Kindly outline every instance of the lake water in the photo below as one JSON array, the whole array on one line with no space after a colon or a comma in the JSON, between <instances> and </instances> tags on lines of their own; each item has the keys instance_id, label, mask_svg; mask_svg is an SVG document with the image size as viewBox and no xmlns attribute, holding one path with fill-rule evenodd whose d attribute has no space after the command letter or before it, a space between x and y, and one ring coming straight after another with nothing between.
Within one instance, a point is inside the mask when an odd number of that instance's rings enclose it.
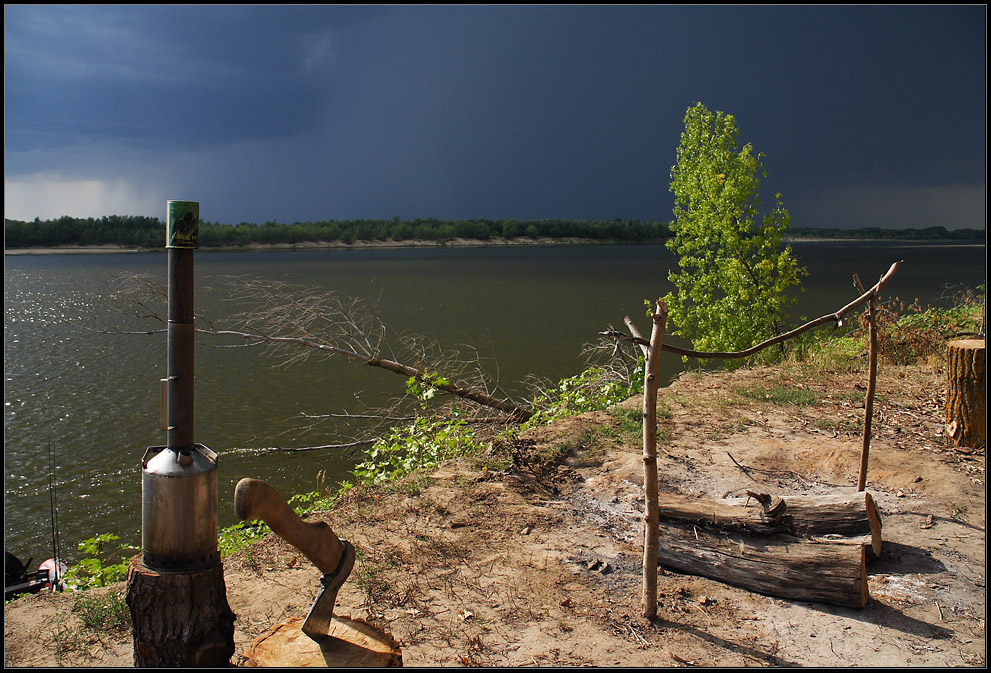
<instances>
[{"instance_id":1,"label":"lake water","mask_svg":"<svg viewBox=\"0 0 991 673\"><path fill-rule=\"evenodd\" d=\"M84 329L124 324L106 302L108 280L125 273L149 274L166 281L166 252L134 254L5 256L4 389L5 548L24 559L50 557L52 517L49 458L54 455L58 521L63 553L72 560L78 541L108 531L137 546L140 541L140 459L146 447L167 443L159 425L159 380L166 375L165 335L108 335ZM582 348L611 324L621 329L628 314L647 332L643 301L670 291L666 277L675 260L662 245L633 246L505 247L195 253L196 312L220 320L234 311L223 279L230 276L285 281L360 297L377 305L393 341L401 332L434 335L443 345L477 350L490 374L508 394L519 394L528 375L558 380L583 369ZM362 411L404 391L402 377L338 358L309 360L283 369L259 348L232 347L213 337L198 336L196 348L195 439L217 452L221 526L233 523L232 488L243 476L265 479L285 495L316 489L318 472L325 471L328 481L344 479L360 453L327 450L298 453L263 453L268 446L300 447L340 441L339 422L330 420L304 432L300 416ZM792 246L809 273L791 324L834 311L857 296L850 279L855 271L868 287L897 260L906 262L888 287L887 296L944 305L954 290L986 282L985 246L812 242ZM663 361L664 380L670 381L684 366L672 355Z\"/></svg>"}]
</instances>

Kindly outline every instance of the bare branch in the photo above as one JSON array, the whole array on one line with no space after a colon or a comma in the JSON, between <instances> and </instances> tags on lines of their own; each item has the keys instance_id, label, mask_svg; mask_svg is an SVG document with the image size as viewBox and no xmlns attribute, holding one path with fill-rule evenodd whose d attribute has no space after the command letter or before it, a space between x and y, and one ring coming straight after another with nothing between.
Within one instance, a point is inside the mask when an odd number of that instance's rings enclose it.
<instances>
[{"instance_id":1,"label":"bare branch","mask_svg":"<svg viewBox=\"0 0 991 673\"><path fill-rule=\"evenodd\" d=\"M850 303L833 313L824 315L788 332L777 336L742 351L734 352L705 352L682 348L664 343L661 347L662 351L670 352L682 356L703 359L730 358L741 358L750 356L770 346L781 343L822 324L833 322L842 327L843 317L848 313L875 297L880 290L892 277L904 260L893 263L889 269L872 288ZM609 330L598 333L602 336L631 342L644 347L649 345L649 341L639 336L631 336L615 330Z\"/></svg>"},{"instance_id":2,"label":"bare branch","mask_svg":"<svg viewBox=\"0 0 991 673\"><path fill-rule=\"evenodd\" d=\"M533 412L489 393L486 379L478 362L461 359L457 353L442 348L436 341L416 336L400 336L399 341L412 366L381 356L387 329L374 310L362 300L348 297L335 292L313 292L311 288L277 281L230 277L226 279L229 300L251 307L230 317L233 329L219 329L200 315L196 332L209 336L238 338L248 343L268 346L281 355L283 367L302 361L313 354L334 355L416 379L444 392L505 413L519 421L529 420ZM163 323L166 295L159 282L150 276L120 276L115 295L131 317L156 320ZM157 331L117 331L122 334L151 334ZM452 383L456 378L466 383Z\"/></svg>"}]
</instances>

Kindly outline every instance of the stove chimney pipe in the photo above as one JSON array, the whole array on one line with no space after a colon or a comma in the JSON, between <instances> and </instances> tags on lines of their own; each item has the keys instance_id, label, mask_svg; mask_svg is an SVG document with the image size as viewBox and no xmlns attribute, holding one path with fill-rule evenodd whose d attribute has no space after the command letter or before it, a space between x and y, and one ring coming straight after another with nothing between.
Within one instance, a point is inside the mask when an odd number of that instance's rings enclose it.
<instances>
[{"instance_id":1,"label":"stove chimney pipe","mask_svg":"<svg viewBox=\"0 0 991 673\"><path fill-rule=\"evenodd\" d=\"M194 362L193 255L198 243L199 206L197 202L169 201L167 233L168 270L167 383L167 446L149 447L142 458L142 562L149 568L162 572L188 572L210 566L220 561L217 545L217 455L208 448L193 441Z\"/></svg>"}]
</instances>

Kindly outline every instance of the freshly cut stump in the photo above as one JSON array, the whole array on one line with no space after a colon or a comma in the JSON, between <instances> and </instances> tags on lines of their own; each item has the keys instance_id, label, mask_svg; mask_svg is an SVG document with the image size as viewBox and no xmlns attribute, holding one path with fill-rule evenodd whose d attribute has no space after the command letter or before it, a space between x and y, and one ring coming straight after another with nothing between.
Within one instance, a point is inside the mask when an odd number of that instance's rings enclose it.
<instances>
[{"instance_id":1,"label":"freshly cut stump","mask_svg":"<svg viewBox=\"0 0 991 673\"><path fill-rule=\"evenodd\" d=\"M984 447L986 443L986 398L985 339L963 339L949 342L947 346L947 385L945 409L946 432L956 446L977 448Z\"/></svg>"},{"instance_id":2,"label":"freshly cut stump","mask_svg":"<svg viewBox=\"0 0 991 673\"><path fill-rule=\"evenodd\" d=\"M319 644L301 631L303 618L292 618L273 627L253 641L245 651L246 667L316 667L349 668L374 667L402 667L402 649L391 635L363 620L340 616L336 616L332 619L329 637Z\"/></svg>"}]
</instances>

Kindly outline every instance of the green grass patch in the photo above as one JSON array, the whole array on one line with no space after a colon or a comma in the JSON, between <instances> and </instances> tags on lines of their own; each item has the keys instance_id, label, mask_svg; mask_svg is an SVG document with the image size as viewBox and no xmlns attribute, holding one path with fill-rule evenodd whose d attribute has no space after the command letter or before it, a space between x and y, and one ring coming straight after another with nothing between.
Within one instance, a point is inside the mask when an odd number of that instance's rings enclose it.
<instances>
[{"instance_id":1,"label":"green grass patch","mask_svg":"<svg viewBox=\"0 0 991 673\"><path fill-rule=\"evenodd\" d=\"M79 594L74 597L72 610L81 620L84 628L97 633L122 633L130 630L131 626L130 610L126 602L123 590L112 590L100 596L93 595L89 592Z\"/></svg>"},{"instance_id":2,"label":"green grass patch","mask_svg":"<svg viewBox=\"0 0 991 673\"><path fill-rule=\"evenodd\" d=\"M755 401L781 405L806 406L817 404L820 400L819 395L807 389L790 387L779 384L764 385L759 383L746 386L737 387L735 391L739 396Z\"/></svg>"}]
</instances>

